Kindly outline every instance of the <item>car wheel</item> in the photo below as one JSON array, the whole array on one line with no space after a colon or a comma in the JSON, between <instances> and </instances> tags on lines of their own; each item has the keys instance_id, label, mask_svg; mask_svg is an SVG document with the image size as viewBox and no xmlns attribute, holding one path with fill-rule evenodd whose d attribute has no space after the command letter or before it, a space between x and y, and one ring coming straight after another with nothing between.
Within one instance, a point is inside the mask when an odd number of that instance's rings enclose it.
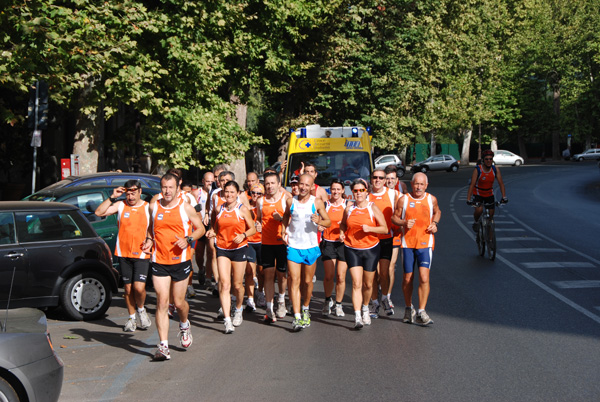
<instances>
[{"instance_id":1,"label":"car wheel","mask_svg":"<svg viewBox=\"0 0 600 402\"><path fill-rule=\"evenodd\" d=\"M397 172L397 176L398 178L402 178L405 174L405 169L398 169Z\"/></svg>"},{"instance_id":2,"label":"car wheel","mask_svg":"<svg viewBox=\"0 0 600 402\"><path fill-rule=\"evenodd\" d=\"M581 162L585 159L583 157L579 157L577 160L579 162Z\"/></svg>"},{"instance_id":3,"label":"car wheel","mask_svg":"<svg viewBox=\"0 0 600 402\"><path fill-rule=\"evenodd\" d=\"M457 172L459 168L457 165L452 165L451 167L451 171L453 172Z\"/></svg>"},{"instance_id":4,"label":"car wheel","mask_svg":"<svg viewBox=\"0 0 600 402\"><path fill-rule=\"evenodd\" d=\"M17 393L10 383L5 380L4 378L0 378L0 401L17 402L21 401L20 400Z\"/></svg>"},{"instance_id":5,"label":"car wheel","mask_svg":"<svg viewBox=\"0 0 600 402\"><path fill-rule=\"evenodd\" d=\"M523 163L519 160L516 160L514 164L514 166L519 166Z\"/></svg>"},{"instance_id":6,"label":"car wheel","mask_svg":"<svg viewBox=\"0 0 600 402\"><path fill-rule=\"evenodd\" d=\"M86 271L70 278L63 286L60 303L63 310L68 317L73 320L93 320L102 317L108 309L111 303L112 295L108 282L105 277L97 273Z\"/></svg>"},{"instance_id":7,"label":"car wheel","mask_svg":"<svg viewBox=\"0 0 600 402\"><path fill-rule=\"evenodd\" d=\"M424 167L420 167L419 170L422 173L427 173L428 169L427 167L423 166Z\"/></svg>"}]
</instances>

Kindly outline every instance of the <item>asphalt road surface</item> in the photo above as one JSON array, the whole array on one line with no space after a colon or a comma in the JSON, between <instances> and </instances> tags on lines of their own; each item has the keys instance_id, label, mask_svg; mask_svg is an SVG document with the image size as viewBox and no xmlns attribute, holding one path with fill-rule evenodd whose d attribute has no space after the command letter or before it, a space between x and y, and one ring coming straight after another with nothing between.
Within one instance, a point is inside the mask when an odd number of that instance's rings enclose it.
<instances>
[{"instance_id":1,"label":"asphalt road surface","mask_svg":"<svg viewBox=\"0 0 600 402\"><path fill-rule=\"evenodd\" d=\"M393 294L397 314L375 320L371 326L354 332L348 285L345 300L345 318L322 318L322 272L318 272L313 300L311 328L292 334L290 316L271 325L262 324L262 309L255 314L244 313L244 323L231 335L223 335L223 323L215 320L219 301L197 284L198 296L190 301L194 344L186 351L178 346L176 321L171 321L170 335L171 361L151 362L158 339L154 324L149 330L126 333L121 330L128 316L121 295L116 295L105 319L89 323L60 321L50 318L49 329L56 349L66 365L61 401L137 400L268 401L323 401L354 400L427 401L600 401L600 171L595 163L566 163L501 168L510 202L496 214L498 250L495 262L478 256L472 230L472 209L465 204L467 183L473 168L463 168L457 173L431 172L429 192L437 196L442 213L431 272L431 293L427 310L435 323L427 328L402 323L403 307L399 267ZM150 292L147 305L153 319L154 294Z\"/></svg>"}]
</instances>

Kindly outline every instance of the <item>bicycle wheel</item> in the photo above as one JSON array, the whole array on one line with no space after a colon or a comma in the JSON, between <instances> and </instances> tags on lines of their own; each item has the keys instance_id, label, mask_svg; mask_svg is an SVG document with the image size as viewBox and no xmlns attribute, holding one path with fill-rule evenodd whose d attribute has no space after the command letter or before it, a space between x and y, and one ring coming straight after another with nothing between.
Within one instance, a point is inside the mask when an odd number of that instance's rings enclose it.
<instances>
[{"instance_id":1,"label":"bicycle wheel","mask_svg":"<svg viewBox=\"0 0 600 402\"><path fill-rule=\"evenodd\" d=\"M478 228L476 239L477 242L478 252L480 256L484 256L485 252L485 249L486 241L483 222L483 218L482 218L479 223Z\"/></svg>"},{"instance_id":2,"label":"bicycle wheel","mask_svg":"<svg viewBox=\"0 0 600 402\"><path fill-rule=\"evenodd\" d=\"M496 244L495 229L495 225L493 220L489 220L488 222L487 229L487 240L488 258L493 261L495 259L496 253Z\"/></svg>"}]
</instances>

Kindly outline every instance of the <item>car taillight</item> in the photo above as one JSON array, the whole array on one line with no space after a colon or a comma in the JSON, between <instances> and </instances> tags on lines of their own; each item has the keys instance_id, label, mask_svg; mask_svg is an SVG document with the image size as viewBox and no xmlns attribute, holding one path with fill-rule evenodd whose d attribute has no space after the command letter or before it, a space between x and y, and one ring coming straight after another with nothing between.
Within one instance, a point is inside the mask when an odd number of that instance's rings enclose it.
<instances>
[{"instance_id":1,"label":"car taillight","mask_svg":"<svg viewBox=\"0 0 600 402\"><path fill-rule=\"evenodd\" d=\"M59 365L64 366L64 364L62 360L57 354L53 347L50 334L46 331L46 336L47 340L55 358Z\"/></svg>"}]
</instances>

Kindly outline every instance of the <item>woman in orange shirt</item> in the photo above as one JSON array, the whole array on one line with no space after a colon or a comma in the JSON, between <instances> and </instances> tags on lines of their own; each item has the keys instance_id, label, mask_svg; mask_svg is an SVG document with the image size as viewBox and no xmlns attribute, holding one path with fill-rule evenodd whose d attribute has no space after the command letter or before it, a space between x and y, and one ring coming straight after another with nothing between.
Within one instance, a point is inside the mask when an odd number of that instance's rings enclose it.
<instances>
[{"instance_id":1,"label":"woman in orange shirt","mask_svg":"<svg viewBox=\"0 0 600 402\"><path fill-rule=\"evenodd\" d=\"M378 234L386 234L388 230L384 215L378 207L368 200L368 183L362 177L354 180L350 186L355 200L354 204L347 207L340 225L340 239L345 243L344 252L346 261L352 277L352 299L355 315L355 328L359 329L371 323L368 306L372 291L373 281L377 267L380 248Z\"/></svg>"},{"instance_id":2,"label":"woman in orange shirt","mask_svg":"<svg viewBox=\"0 0 600 402\"><path fill-rule=\"evenodd\" d=\"M224 316L225 334L233 333L235 326L240 326L243 320L242 313L242 305L244 297L243 277L245 272L248 249L248 238L257 232L250 211L238 201L239 185L234 181L228 181L223 188L224 203L220 208L215 220L215 227L206 234L209 239L216 238L217 258L217 266L219 274L219 295ZM233 277L234 292L236 297L236 307L232 323L231 318L231 291L232 273Z\"/></svg>"}]
</instances>

